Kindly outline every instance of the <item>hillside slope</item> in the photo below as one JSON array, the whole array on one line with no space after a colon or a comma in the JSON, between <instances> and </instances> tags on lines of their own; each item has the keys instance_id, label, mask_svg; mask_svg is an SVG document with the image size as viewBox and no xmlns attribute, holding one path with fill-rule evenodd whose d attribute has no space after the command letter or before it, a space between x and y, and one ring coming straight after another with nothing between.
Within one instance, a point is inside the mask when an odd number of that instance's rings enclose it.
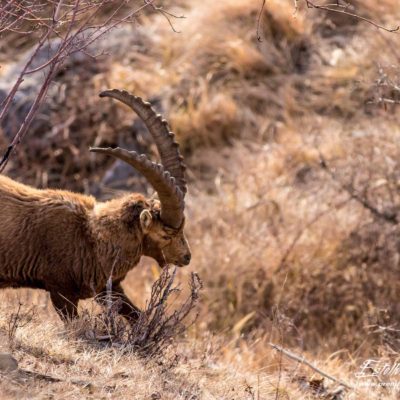
<instances>
[{"instance_id":1,"label":"hillside slope","mask_svg":"<svg viewBox=\"0 0 400 400\"><path fill-rule=\"evenodd\" d=\"M97 92L109 87L123 88L149 99L169 119L186 156L190 189L187 210L187 227L194 258L189 268L179 270L179 280L184 288L190 271L197 271L204 282L197 322L162 357L144 360L128 349L108 346L78 335L80 323L65 327L56 317L45 292L26 290L0 292L0 351L11 351L22 369L61 379L59 383L42 376L4 374L0 383L0 398L241 399L307 399L319 397L328 399L397 398L396 375L360 380L356 375L367 358L393 364L399 359L399 204L400 161L398 103L398 34L385 32L358 18L300 7L295 14L292 1L269 1L262 14L261 42L257 41L256 24L260 3L238 0L171 3L171 11L183 12L187 18L171 21L181 33L175 33L161 15L144 15L138 28L125 27L110 33L102 47L114 52L112 57L97 60L77 59L67 65L50 94L48 103L6 173L21 181L41 187L52 186L93 193L102 198L116 196L122 190L148 190L143 180L119 164L87 154L88 145L123 145L156 154L142 126L123 107L97 98ZM144 260L123 282L128 294L143 308L159 272L152 260ZM352 2L355 12L386 27L398 26L400 17L397 1L372 1ZM271 348L272 342L306 358L328 374L354 387L350 390L301 363ZM6 144L12 128L4 126L0 144ZM13 323L19 302L23 304L17 324ZM6 68L11 72L18 55ZM93 310L90 301L83 307ZM30 99L21 96L22 105Z\"/></svg>"}]
</instances>

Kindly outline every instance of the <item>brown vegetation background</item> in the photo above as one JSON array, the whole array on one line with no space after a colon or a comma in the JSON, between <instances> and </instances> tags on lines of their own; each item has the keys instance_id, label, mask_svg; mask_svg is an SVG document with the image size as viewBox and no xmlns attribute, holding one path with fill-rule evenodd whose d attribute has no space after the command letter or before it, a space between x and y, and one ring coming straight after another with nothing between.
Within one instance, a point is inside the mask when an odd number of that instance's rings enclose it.
<instances>
[{"instance_id":1,"label":"brown vegetation background","mask_svg":"<svg viewBox=\"0 0 400 400\"><path fill-rule=\"evenodd\" d=\"M325 398L396 398L396 390L378 388L369 391L347 390L333 397L337 384L294 361L286 360L268 345L272 342L304 355L323 370L356 386L355 372L366 358L397 360L399 352L400 235L399 216L400 163L399 118L397 113L399 68L398 33L389 33L351 16L306 8L302 2L296 12L293 1L268 1L262 13L260 29L261 41L257 41L257 18L261 3L240 0L166 2L164 6L186 19L172 19L177 34L161 14L142 14L136 26L124 26L109 33L95 45L110 54L96 59L82 56L72 57L55 79L45 104L30 131L9 164L5 174L33 186L63 188L96 195L101 200L116 196L125 190L151 191L129 167L88 153L88 146L126 146L157 155L142 125L121 105L96 97L105 88L122 88L149 99L170 122L186 157L190 189L187 208L188 234L193 252L192 264L178 273L183 286L192 270L198 272L204 283L198 320L176 344L173 352L162 362L145 361L114 349L98 349L70 338L50 307L46 294L34 290L2 291L1 298L0 330L5 338L10 317L21 301L25 310L35 307L35 317L17 329L13 352L24 367L59 376L94 381L91 390L68 383L51 383L30 380L14 384L7 380L0 384L1 398L51 398L224 399ZM353 12L387 27L396 27L400 20L399 8L396 0L351 2ZM29 38L1 38L0 94L15 70L30 47ZM144 260L123 283L132 299L143 307L159 271L151 260ZM30 100L29 94L36 81L29 81L0 135L0 145L4 149Z\"/></svg>"}]
</instances>

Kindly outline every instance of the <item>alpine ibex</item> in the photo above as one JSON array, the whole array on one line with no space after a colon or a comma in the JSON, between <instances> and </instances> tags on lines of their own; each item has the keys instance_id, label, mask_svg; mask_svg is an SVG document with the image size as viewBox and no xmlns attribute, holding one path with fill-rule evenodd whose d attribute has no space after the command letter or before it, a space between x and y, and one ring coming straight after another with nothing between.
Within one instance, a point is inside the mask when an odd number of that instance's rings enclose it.
<instances>
[{"instance_id":1,"label":"alpine ibex","mask_svg":"<svg viewBox=\"0 0 400 400\"><path fill-rule=\"evenodd\" d=\"M124 103L136 112L151 133L159 152L162 164L153 163L145 155L119 148L91 148L90 151L113 156L129 164L141 173L158 193L159 200L146 198L140 194L131 194L106 202L97 202L93 197L60 190L39 190L16 182L0 175L0 288L17 287L39 288L48 291L54 307L62 318L76 317L78 300L95 296L104 291L110 275L113 283L112 291L123 299L120 313L129 319L135 320L140 310L133 305L124 294L120 283L143 255L151 257L162 267L169 263L181 266L189 264L191 257L190 249L184 234L184 198L187 191L184 175L185 167L173 134L169 130L167 122L140 98L118 90L108 90L101 93L99 97L111 97Z\"/></svg>"}]
</instances>

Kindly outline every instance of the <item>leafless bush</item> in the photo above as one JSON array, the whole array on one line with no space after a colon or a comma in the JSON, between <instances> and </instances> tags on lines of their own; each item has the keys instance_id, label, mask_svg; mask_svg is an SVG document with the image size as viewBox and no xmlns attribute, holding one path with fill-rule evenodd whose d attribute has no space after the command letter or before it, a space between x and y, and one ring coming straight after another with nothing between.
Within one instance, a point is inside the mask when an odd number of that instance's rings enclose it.
<instances>
[{"instance_id":1,"label":"leafless bush","mask_svg":"<svg viewBox=\"0 0 400 400\"><path fill-rule=\"evenodd\" d=\"M178 286L174 286L176 271L176 266L171 273L168 269L164 269L158 280L153 284L150 297L145 309L134 323L129 324L116 313L121 305L121 298L113 299L111 293L104 293L102 302L105 306L101 314L97 315L89 310L85 311L81 319L72 322L72 330L79 336L98 344L102 342L110 343L116 347L130 349L143 356L152 356L159 353L168 346L173 338L183 334L186 330L197 318L197 312L192 318L191 315L195 310L199 297L199 293L202 288L202 282L196 273L191 274L189 285L190 291L185 300L171 310L172 306L179 299L181 290Z\"/></svg>"},{"instance_id":2,"label":"leafless bush","mask_svg":"<svg viewBox=\"0 0 400 400\"><path fill-rule=\"evenodd\" d=\"M8 343L9 347L12 348L14 347L16 331L20 328L22 328L29 324L33 319L35 315L34 309L32 308L25 310L22 309L23 304L19 302L17 310L15 313L11 313L8 319L7 329Z\"/></svg>"},{"instance_id":3,"label":"leafless bush","mask_svg":"<svg viewBox=\"0 0 400 400\"><path fill-rule=\"evenodd\" d=\"M37 90L21 124L15 127L15 132L12 139L0 161L0 173L4 170L11 154L23 139L45 99L47 93L54 78L67 59L78 53L83 53L91 57L96 57L92 50L91 45L111 30L124 22L133 22L138 15L140 11L148 7L160 12L169 19L170 14L154 4L155 0L148 0L138 7L130 6L128 1L103 0L99 1L83 0L57 1L51 0L40 2L27 0L3 2L0 6L0 32L2 36L13 35L30 37L33 43L33 48L26 60L22 62L21 69L17 78L8 89L8 93L0 104L0 124L2 124L7 116L13 113L13 100L25 80L36 75L41 83L37 86Z\"/></svg>"}]
</instances>

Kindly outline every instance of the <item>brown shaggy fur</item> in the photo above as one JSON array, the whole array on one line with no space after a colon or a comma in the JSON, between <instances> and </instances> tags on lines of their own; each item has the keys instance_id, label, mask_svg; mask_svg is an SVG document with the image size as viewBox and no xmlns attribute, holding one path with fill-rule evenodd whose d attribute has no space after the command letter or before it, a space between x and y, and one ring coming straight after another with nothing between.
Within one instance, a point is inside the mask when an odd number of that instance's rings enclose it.
<instances>
[{"instance_id":1,"label":"brown shaggy fur","mask_svg":"<svg viewBox=\"0 0 400 400\"><path fill-rule=\"evenodd\" d=\"M162 267L168 263L187 265L190 260L190 250L183 232L183 226L179 229L173 229L163 224L160 218L160 203L156 200L148 200L139 194L133 194L104 203L98 202L92 197L61 190L39 190L16 182L4 176L0 176L0 288L13 287L41 288L48 291L54 306L62 317L74 317L77 313L78 300L92 297L104 291L108 278L112 276L114 293L124 300L120 311L123 315L134 320L139 311L124 295L120 283L126 275L138 262L142 255L153 257Z\"/></svg>"}]
</instances>

